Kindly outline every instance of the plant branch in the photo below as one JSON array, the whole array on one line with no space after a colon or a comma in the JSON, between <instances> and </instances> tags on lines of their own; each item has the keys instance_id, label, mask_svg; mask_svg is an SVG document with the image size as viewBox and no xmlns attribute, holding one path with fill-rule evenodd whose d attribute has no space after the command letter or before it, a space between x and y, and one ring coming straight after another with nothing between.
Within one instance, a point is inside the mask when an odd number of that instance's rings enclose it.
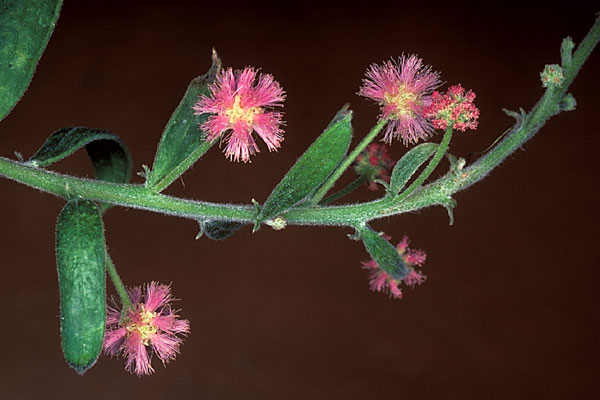
<instances>
[{"instance_id":1,"label":"plant branch","mask_svg":"<svg viewBox=\"0 0 600 400\"><path fill-rule=\"evenodd\" d=\"M548 119L561 111L560 107L569 86L600 39L600 18L598 18L587 35L578 47L568 65L563 65L565 80L561 86L548 89L533 109L518 120L514 128L488 152L468 167L451 171L434 182L414 190L408 197L397 196L358 204L322 207L314 206L292 209L283 215L288 225L323 225L358 226L370 220L417 210L435 205L447 205L452 195L481 180L513 152L535 135ZM199 220L227 220L251 223L255 222L256 213L254 205L242 205L220 204L182 199L155 193L141 185L111 183L69 176L34 167L25 163L0 157L0 175L12 180L67 199L78 197L149 211ZM318 192L317 202L322 198L337 179L354 160L359 153L376 135L383 126L384 121L380 121L338 168Z\"/></svg>"}]
</instances>

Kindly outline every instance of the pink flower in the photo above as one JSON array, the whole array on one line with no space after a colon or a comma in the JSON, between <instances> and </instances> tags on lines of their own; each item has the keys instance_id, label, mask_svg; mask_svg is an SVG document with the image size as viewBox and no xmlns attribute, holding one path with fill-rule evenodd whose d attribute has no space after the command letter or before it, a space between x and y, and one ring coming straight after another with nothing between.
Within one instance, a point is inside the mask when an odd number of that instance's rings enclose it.
<instances>
[{"instance_id":1,"label":"pink flower","mask_svg":"<svg viewBox=\"0 0 600 400\"><path fill-rule=\"evenodd\" d=\"M432 119L433 124L436 129L446 129L449 123L453 128L464 132L467 129L476 129L478 125L479 109L473 104L476 94L470 90L465 93L465 89L459 84L447 88L446 94L441 94L437 91L434 92L432 102L424 111L425 116Z\"/></svg>"},{"instance_id":2,"label":"pink flower","mask_svg":"<svg viewBox=\"0 0 600 400\"><path fill-rule=\"evenodd\" d=\"M225 149L226 157L234 161L249 161L250 156L260 151L252 136L253 130L262 138L270 151L276 150L283 139L283 132L280 128L283 113L275 111L267 111L272 107L282 107L285 98L284 93L278 82L270 74L260 74L257 81L257 73L253 68L247 67L243 71L234 71L230 68L217 74L215 83L209 86L211 97L202 96L193 108L196 115L207 113L213 114L200 127L206 134L207 140L212 141L224 134L227 145Z\"/></svg>"},{"instance_id":3,"label":"pink flower","mask_svg":"<svg viewBox=\"0 0 600 400\"><path fill-rule=\"evenodd\" d=\"M426 277L421 272L416 270L415 267L421 267L424 263L426 259L426 253L421 250L408 249L409 238L405 235L400 243L398 243L396 247L399 254L406 265L408 272L402 279L392 279L384 270L380 268L376 261L372 259L362 263L364 269L369 270L369 277L370 289L377 292L388 291L391 298L402 299L402 291L399 286L403 283L407 286L413 287L416 285L420 285L425 282Z\"/></svg>"},{"instance_id":4,"label":"pink flower","mask_svg":"<svg viewBox=\"0 0 600 400\"><path fill-rule=\"evenodd\" d=\"M172 298L169 286L152 282L146 286L144 294L142 286L131 288L128 292L134 307L124 311L108 306L107 311L107 324L103 347L105 353L114 356L122 352L127 359L125 368L130 372L134 372L139 376L152 374L154 370L151 365L151 354L155 353L164 364L175 358L183 339L178 336L189 334L189 321L178 319L178 315L172 310L170 304Z\"/></svg>"},{"instance_id":5,"label":"pink flower","mask_svg":"<svg viewBox=\"0 0 600 400\"><path fill-rule=\"evenodd\" d=\"M384 141L389 144L393 137L403 140L405 145L429 138L433 131L432 125L422 114L424 108L429 106L431 102L431 92L440 85L439 74L431 71L431 67L423 65L422 60L414 55L407 56L403 55L397 63L393 60L385 62L382 66L375 64L371 65L367 71L363 84L358 93L360 95L377 101L382 108L382 117L389 119L384 136Z\"/></svg>"},{"instance_id":6,"label":"pink flower","mask_svg":"<svg viewBox=\"0 0 600 400\"><path fill-rule=\"evenodd\" d=\"M354 167L356 174L365 178L369 183L368 189L373 191L377 190L377 185L373 180L380 179L389 183L391 174L391 170L394 166L394 162L389 154L388 147L378 143L371 143L366 149L362 151L356 159Z\"/></svg>"}]
</instances>

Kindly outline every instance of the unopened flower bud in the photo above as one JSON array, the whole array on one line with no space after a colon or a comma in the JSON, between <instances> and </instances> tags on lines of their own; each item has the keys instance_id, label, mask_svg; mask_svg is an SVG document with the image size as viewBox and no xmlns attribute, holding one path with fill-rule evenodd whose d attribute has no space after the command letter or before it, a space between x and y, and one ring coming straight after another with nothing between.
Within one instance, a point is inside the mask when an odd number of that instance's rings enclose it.
<instances>
[{"instance_id":1,"label":"unopened flower bud","mask_svg":"<svg viewBox=\"0 0 600 400\"><path fill-rule=\"evenodd\" d=\"M541 79L542 83L542 86L546 88L551 87L555 87L559 86L563 83L564 79L564 75L562 67L556 64L551 64L545 66L544 70L540 74Z\"/></svg>"}]
</instances>

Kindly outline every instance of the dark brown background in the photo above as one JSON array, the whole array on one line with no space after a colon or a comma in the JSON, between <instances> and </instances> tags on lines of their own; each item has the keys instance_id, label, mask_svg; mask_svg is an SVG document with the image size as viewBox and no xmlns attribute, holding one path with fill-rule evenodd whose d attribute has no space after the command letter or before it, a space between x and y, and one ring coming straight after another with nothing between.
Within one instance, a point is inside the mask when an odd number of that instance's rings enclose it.
<instances>
[{"instance_id":1,"label":"dark brown background","mask_svg":"<svg viewBox=\"0 0 600 400\"><path fill-rule=\"evenodd\" d=\"M155 280L172 284L182 315L191 321L192 331L175 362L142 380L123 371L124 360L103 358L82 378L65 365L60 348L53 224L63 201L6 180L0 180L2 199L0 299L4 313L1 332L0 386L3 399L84 398L331 399L400 398L420 399L539 398L591 398L600 390L598 228L598 103L600 58L597 49L572 87L579 109L552 119L542 132L480 184L457 196L456 223L449 227L444 209L437 208L376 223L376 227L399 239L407 232L415 247L427 250L427 283L397 302L368 290L366 273L359 264L368 257L360 243L347 240L348 229L291 227L279 233L266 228L253 235L247 228L226 242L195 241L196 223L133 210L112 209L105 218L108 245L126 283L132 285ZM481 6L366 2L358 7L345 4L194 2L68 2L28 92L13 113L0 126L0 149L9 157L16 150L29 157L51 132L64 126L84 125L112 130L121 136L133 152L136 172L151 162L164 124L192 78L208 69L210 50L214 45L228 67L257 66L275 75L288 93L286 139L279 153L260 152L248 165L228 163L217 149L212 151L167 192L191 198L248 203L252 197L263 201L280 177L323 128L342 104L351 101L357 138L374 123L378 108L355 96L366 66L406 52L417 53L450 83L459 82L477 92L482 121L476 133L457 134L451 148L458 156L482 150L513 122L500 109L530 108L542 92L538 75L544 64L558 62L560 39L571 34L579 42L594 20L594 9L569 2L562 6ZM56 169L90 177L91 169L83 152L57 165ZM391 149L397 159L405 148L397 141Z\"/></svg>"}]
</instances>

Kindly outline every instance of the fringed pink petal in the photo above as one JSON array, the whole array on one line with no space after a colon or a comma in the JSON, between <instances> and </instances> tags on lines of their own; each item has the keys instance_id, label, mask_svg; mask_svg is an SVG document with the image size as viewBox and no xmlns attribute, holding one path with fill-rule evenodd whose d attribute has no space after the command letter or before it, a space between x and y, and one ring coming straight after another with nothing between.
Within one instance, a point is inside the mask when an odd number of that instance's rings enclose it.
<instances>
[{"instance_id":1,"label":"fringed pink petal","mask_svg":"<svg viewBox=\"0 0 600 400\"><path fill-rule=\"evenodd\" d=\"M389 294L390 292L390 297L394 298L395 299L401 299L402 297L402 290L398 287L398 283L395 281L390 281L388 284Z\"/></svg>"},{"instance_id":2,"label":"fringed pink petal","mask_svg":"<svg viewBox=\"0 0 600 400\"><path fill-rule=\"evenodd\" d=\"M420 272L413 269L403 278L403 282L408 286L412 287L416 285L420 285L424 283L426 279L426 276L421 273Z\"/></svg>"},{"instance_id":3,"label":"fringed pink petal","mask_svg":"<svg viewBox=\"0 0 600 400\"><path fill-rule=\"evenodd\" d=\"M167 332L171 332L177 320L176 314L170 313L163 315L157 315L152 322L154 326L155 326L162 331Z\"/></svg>"},{"instance_id":4,"label":"fringed pink petal","mask_svg":"<svg viewBox=\"0 0 600 400\"><path fill-rule=\"evenodd\" d=\"M171 333L176 334L188 334L190 331L190 324L188 320L177 319L173 325L171 329Z\"/></svg>"},{"instance_id":5,"label":"fringed pink petal","mask_svg":"<svg viewBox=\"0 0 600 400\"><path fill-rule=\"evenodd\" d=\"M151 365L149 356L145 346L138 333L134 331L129 336L125 342L125 354L127 358L125 370L136 373L139 376L152 374L154 370Z\"/></svg>"},{"instance_id":6,"label":"fringed pink petal","mask_svg":"<svg viewBox=\"0 0 600 400\"><path fill-rule=\"evenodd\" d=\"M409 249L406 254L405 257L405 261L406 263L411 265L422 266L425 262L427 257L425 252L421 250L417 250Z\"/></svg>"},{"instance_id":7,"label":"fringed pink petal","mask_svg":"<svg viewBox=\"0 0 600 400\"><path fill-rule=\"evenodd\" d=\"M207 113L218 113L221 108L221 102L209 97L202 96L199 100L193 107L195 115L199 115Z\"/></svg>"},{"instance_id":8,"label":"fringed pink petal","mask_svg":"<svg viewBox=\"0 0 600 400\"><path fill-rule=\"evenodd\" d=\"M121 350L127 334L127 330L124 328L120 328L110 331L106 331L103 344L103 349L108 355L114 356L118 354Z\"/></svg>"},{"instance_id":9,"label":"fringed pink petal","mask_svg":"<svg viewBox=\"0 0 600 400\"><path fill-rule=\"evenodd\" d=\"M207 141L212 141L218 138L226 131L230 129L229 118L226 116L216 114L208 118L207 121L200 126L201 130L205 133Z\"/></svg>"},{"instance_id":10,"label":"fringed pink petal","mask_svg":"<svg viewBox=\"0 0 600 400\"><path fill-rule=\"evenodd\" d=\"M142 288L141 286L137 286L128 289L128 294L133 304L140 303L142 302Z\"/></svg>"},{"instance_id":11,"label":"fringed pink petal","mask_svg":"<svg viewBox=\"0 0 600 400\"><path fill-rule=\"evenodd\" d=\"M244 96L249 96L252 92L252 87L254 83L256 77L256 73L255 69L250 67L245 67L238 75L237 82L237 89L236 94Z\"/></svg>"},{"instance_id":12,"label":"fringed pink petal","mask_svg":"<svg viewBox=\"0 0 600 400\"><path fill-rule=\"evenodd\" d=\"M376 262L372 259L371 259L368 261L362 262L363 269L374 270L380 269Z\"/></svg>"},{"instance_id":13,"label":"fringed pink petal","mask_svg":"<svg viewBox=\"0 0 600 400\"><path fill-rule=\"evenodd\" d=\"M232 69L228 67L228 69L217 75L216 82L209 87L213 98L220 104L232 102L234 97L236 93L236 82L235 75Z\"/></svg>"},{"instance_id":14,"label":"fringed pink petal","mask_svg":"<svg viewBox=\"0 0 600 400\"><path fill-rule=\"evenodd\" d=\"M248 162L251 154L252 155L260 151L251 134L251 129L242 122L238 122L233 128L232 132L229 137L225 152L226 157L234 161L239 161Z\"/></svg>"},{"instance_id":15,"label":"fringed pink petal","mask_svg":"<svg viewBox=\"0 0 600 400\"><path fill-rule=\"evenodd\" d=\"M282 114L278 112L267 112L269 113L258 114L254 117L253 128L265 143L270 151L277 150L280 146L280 144L283 140L283 132L279 127L281 123Z\"/></svg>"},{"instance_id":16,"label":"fringed pink petal","mask_svg":"<svg viewBox=\"0 0 600 400\"><path fill-rule=\"evenodd\" d=\"M107 327L110 326L116 326L119 324L121 317L121 311L108 305L107 304L106 311L106 323Z\"/></svg>"},{"instance_id":17,"label":"fringed pink petal","mask_svg":"<svg viewBox=\"0 0 600 400\"><path fill-rule=\"evenodd\" d=\"M272 107L275 106L282 106L282 102L286 100L282 89L278 82L274 80L273 76L269 74L261 74L254 91L254 98L256 105L261 107L268 106Z\"/></svg>"},{"instance_id":18,"label":"fringed pink petal","mask_svg":"<svg viewBox=\"0 0 600 400\"><path fill-rule=\"evenodd\" d=\"M385 272L381 271L378 272L376 271L372 273L370 281L370 286L371 290L375 291L380 292L384 289L388 280L388 276Z\"/></svg>"},{"instance_id":19,"label":"fringed pink petal","mask_svg":"<svg viewBox=\"0 0 600 400\"><path fill-rule=\"evenodd\" d=\"M147 286L146 293L145 309L148 311L154 312L168 303L171 299L171 295L169 286L160 284L156 282L152 282Z\"/></svg>"},{"instance_id":20,"label":"fringed pink petal","mask_svg":"<svg viewBox=\"0 0 600 400\"><path fill-rule=\"evenodd\" d=\"M150 339L154 350L163 363L163 364L175 358L179 351L179 347L183 340L172 335L162 334L155 334Z\"/></svg>"}]
</instances>

